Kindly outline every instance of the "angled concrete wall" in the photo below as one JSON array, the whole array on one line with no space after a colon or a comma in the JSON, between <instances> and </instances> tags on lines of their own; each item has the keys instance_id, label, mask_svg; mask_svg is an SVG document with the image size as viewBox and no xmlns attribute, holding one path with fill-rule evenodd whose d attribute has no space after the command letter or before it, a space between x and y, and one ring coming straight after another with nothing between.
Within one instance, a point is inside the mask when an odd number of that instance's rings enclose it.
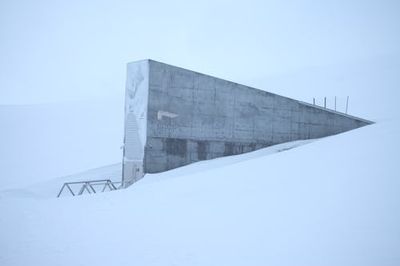
<instances>
[{"instance_id":1,"label":"angled concrete wall","mask_svg":"<svg viewBox=\"0 0 400 266\"><path fill-rule=\"evenodd\" d=\"M148 61L148 93L146 117L147 121L146 142L144 149L143 171L149 173L159 172L185 165L193 162L252 151L275 144L295 140L317 138L335 134L367 125L368 121L328 110L284 97L192 71L149 60Z\"/></svg>"}]
</instances>

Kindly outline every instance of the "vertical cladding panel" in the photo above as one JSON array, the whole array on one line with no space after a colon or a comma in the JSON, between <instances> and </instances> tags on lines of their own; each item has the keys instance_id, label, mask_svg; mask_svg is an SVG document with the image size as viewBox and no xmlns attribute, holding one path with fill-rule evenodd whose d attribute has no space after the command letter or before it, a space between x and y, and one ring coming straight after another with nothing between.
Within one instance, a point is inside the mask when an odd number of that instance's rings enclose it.
<instances>
[{"instance_id":1,"label":"vertical cladding panel","mask_svg":"<svg viewBox=\"0 0 400 266\"><path fill-rule=\"evenodd\" d=\"M199 160L214 158L222 156L243 153L271 145L288 141L321 137L339 133L362 126L369 123L354 118L331 112L284 97L192 71L149 60L149 95L147 121L147 129L146 168L146 172L158 172L177 167ZM172 152L171 145L175 145L178 152ZM186 145L180 144L179 139L185 141Z\"/></svg>"},{"instance_id":2,"label":"vertical cladding panel","mask_svg":"<svg viewBox=\"0 0 400 266\"><path fill-rule=\"evenodd\" d=\"M148 61L146 60L128 64L127 69L127 75L125 97L125 130L124 134L125 138L124 142L123 175L123 182L126 187L142 177L143 173L143 168L144 152L147 136L147 110L148 98L149 70Z\"/></svg>"}]
</instances>

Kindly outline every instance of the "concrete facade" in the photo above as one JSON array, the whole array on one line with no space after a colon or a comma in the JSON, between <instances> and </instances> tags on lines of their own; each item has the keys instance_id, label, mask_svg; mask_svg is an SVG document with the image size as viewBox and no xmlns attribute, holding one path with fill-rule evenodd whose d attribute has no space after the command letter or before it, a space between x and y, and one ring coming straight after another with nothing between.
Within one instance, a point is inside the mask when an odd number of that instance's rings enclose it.
<instances>
[{"instance_id":1,"label":"concrete facade","mask_svg":"<svg viewBox=\"0 0 400 266\"><path fill-rule=\"evenodd\" d=\"M127 90L127 98L124 158L124 180L130 184L141 177L143 173L161 172L198 161L253 151L264 147L295 140L318 138L336 134L370 124L370 121L354 117L246 86L151 60L145 60L128 64Z\"/></svg>"}]
</instances>

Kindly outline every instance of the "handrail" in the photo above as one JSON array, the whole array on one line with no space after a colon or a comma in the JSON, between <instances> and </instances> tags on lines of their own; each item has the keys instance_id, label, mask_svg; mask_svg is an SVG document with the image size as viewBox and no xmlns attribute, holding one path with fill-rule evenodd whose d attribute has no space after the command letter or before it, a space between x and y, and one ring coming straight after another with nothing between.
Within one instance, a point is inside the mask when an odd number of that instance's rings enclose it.
<instances>
[{"instance_id":1,"label":"handrail","mask_svg":"<svg viewBox=\"0 0 400 266\"><path fill-rule=\"evenodd\" d=\"M104 179L100 180L93 180L81 181L69 182L65 182L61 188L57 196L58 199L58 196L59 198L66 187L72 196L76 196L81 195L86 191L90 194L94 194L98 192L105 192L107 188L108 187L110 191L117 190L121 188L122 186L122 182L112 181L109 179ZM82 186L77 193L73 190L71 186L78 185L78 184L82 184ZM101 191L97 191L94 186L103 186L103 188ZM116 184L120 184L120 186L116 186Z\"/></svg>"}]
</instances>

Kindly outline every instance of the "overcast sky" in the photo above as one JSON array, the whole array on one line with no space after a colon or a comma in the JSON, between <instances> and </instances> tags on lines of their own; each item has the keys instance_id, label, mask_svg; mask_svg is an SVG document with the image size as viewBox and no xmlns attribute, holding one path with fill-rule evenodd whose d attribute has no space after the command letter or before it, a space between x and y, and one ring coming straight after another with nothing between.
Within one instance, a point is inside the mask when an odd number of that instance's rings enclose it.
<instances>
[{"instance_id":1,"label":"overcast sky","mask_svg":"<svg viewBox=\"0 0 400 266\"><path fill-rule=\"evenodd\" d=\"M303 98L327 95L360 97L362 84L352 81L346 75L358 75L358 80L384 68L389 69L373 81L381 83L390 76L391 93L398 90L399 81L396 77L400 55L400 1L264 1L116 1L54 1L0 0L0 104L23 104L74 101L93 99L123 98L127 62L148 58L183 67L293 97ZM345 88L358 87L358 92L347 92ZM361 73L355 73L360 66L366 66ZM332 90L341 86L344 90ZM317 74L316 83L312 77ZM339 83L331 82L339 79Z\"/></svg>"},{"instance_id":2,"label":"overcast sky","mask_svg":"<svg viewBox=\"0 0 400 266\"><path fill-rule=\"evenodd\" d=\"M323 97L328 97L328 107L332 108L334 96L338 97L338 109L343 112L346 96L350 96L349 113L378 122L400 118L399 106L400 90L400 1L326 1L198 1L144 1L36 0L0 0L0 176L12 183L34 182L74 173L120 161L122 156L124 97L127 62L149 58L190 69L308 102L315 96L318 104L323 104ZM28 106L4 106L16 104Z\"/></svg>"}]
</instances>

